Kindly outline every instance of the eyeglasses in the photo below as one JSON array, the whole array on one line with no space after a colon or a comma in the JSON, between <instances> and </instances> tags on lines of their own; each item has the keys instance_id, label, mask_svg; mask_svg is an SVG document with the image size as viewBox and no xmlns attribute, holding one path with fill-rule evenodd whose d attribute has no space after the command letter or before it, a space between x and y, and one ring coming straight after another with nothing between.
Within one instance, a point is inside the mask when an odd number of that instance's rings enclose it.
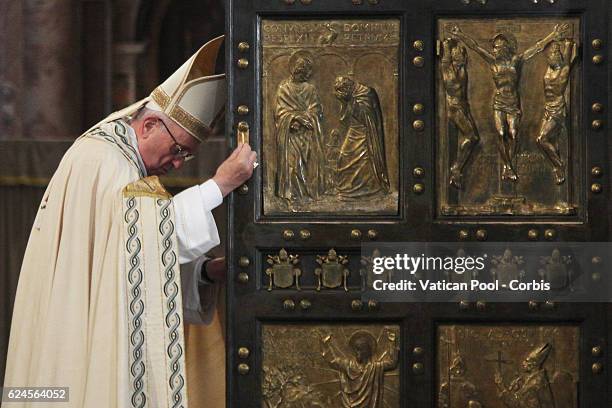
<instances>
[{"instance_id":1,"label":"eyeglasses","mask_svg":"<svg viewBox=\"0 0 612 408\"><path fill-rule=\"evenodd\" d=\"M184 160L186 162L191 160L196 157L192 154L184 147L179 144L163 120L158 119L162 124L171 138L175 144L172 154L178 159Z\"/></svg>"}]
</instances>

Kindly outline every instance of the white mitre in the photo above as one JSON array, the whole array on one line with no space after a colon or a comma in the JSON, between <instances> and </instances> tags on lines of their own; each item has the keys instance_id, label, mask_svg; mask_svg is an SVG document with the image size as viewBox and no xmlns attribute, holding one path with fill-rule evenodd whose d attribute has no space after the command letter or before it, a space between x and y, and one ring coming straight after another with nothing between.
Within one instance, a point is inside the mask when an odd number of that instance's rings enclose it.
<instances>
[{"instance_id":1,"label":"white mitre","mask_svg":"<svg viewBox=\"0 0 612 408\"><path fill-rule=\"evenodd\" d=\"M147 97L119 111L115 112L93 127L132 115L145 105L149 108L161 111L173 120L195 138L200 141L204 140L223 116L227 94L226 89L225 74L214 75L218 53L224 39L223 35L210 41L203 46L176 71Z\"/></svg>"}]
</instances>

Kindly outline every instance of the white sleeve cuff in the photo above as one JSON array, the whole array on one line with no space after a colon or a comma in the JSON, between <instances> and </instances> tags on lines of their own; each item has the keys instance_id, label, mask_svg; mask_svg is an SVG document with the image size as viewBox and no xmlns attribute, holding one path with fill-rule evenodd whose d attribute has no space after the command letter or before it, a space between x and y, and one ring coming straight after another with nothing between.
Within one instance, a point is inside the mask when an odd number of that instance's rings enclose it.
<instances>
[{"instance_id":1,"label":"white sleeve cuff","mask_svg":"<svg viewBox=\"0 0 612 408\"><path fill-rule=\"evenodd\" d=\"M220 194L214 181L210 180L213 185L204 182L206 195L202 195L201 186L195 186L185 190L174 197L173 200L175 212L176 229L179 253L179 264L187 263L200 257L219 244L220 240L217 228L211 210L214 206L209 209L210 204L203 203L204 198L214 205L217 199L215 193Z\"/></svg>"},{"instance_id":2,"label":"white sleeve cuff","mask_svg":"<svg viewBox=\"0 0 612 408\"><path fill-rule=\"evenodd\" d=\"M202 184L198 186L202 197L202 202L206 210L211 211L217 207L222 204L223 200L222 194L217 184L213 179L209 179L209 180Z\"/></svg>"}]
</instances>

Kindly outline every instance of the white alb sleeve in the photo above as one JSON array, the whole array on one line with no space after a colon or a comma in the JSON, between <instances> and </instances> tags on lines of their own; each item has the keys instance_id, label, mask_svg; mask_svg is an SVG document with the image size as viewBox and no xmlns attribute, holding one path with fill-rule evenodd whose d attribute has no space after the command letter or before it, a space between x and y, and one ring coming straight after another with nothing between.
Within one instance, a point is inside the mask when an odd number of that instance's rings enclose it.
<instances>
[{"instance_id":1,"label":"white alb sleeve","mask_svg":"<svg viewBox=\"0 0 612 408\"><path fill-rule=\"evenodd\" d=\"M179 263L183 264L191 262L199 258L216 246L220 243L218 231L211 211L223 202L222 192L212 179L200 185L194 186L178 194L173 198L175 213L176 227L179 255Z\"/></svg>"},{"instance_id":2,"label":"white alb sleeve","mask_svg":"<svg viewBox=\"0 0 612 408\"><path fill-rule=\"evenodd\" d=\"M180 265L180 269L182 292L183 312L185 323L192 324L209 324L213 319L217 301L219 286L218 284L210 284L204 283L201 279L201 270L204 263L208 258L204 256L192 262Z\"/></svg>"},{"instance_id":3,"label":"white alb sleeve","mask_svg":"<svg viewBox=\"0 0 612 408\"><path fill-rule=\"evenodd\" d=\"M208 284L201 280L201 270L203 263L208 259L203 255L220 243L217 227L211 211L221 204L223 199L221 192L216 183L211 179L204 183L185 190L173 198L178 246L182 291L184 319L186 323L195 324L207 324L212 321L216 306L219 284Z\"/></svg>"}]
</instances>

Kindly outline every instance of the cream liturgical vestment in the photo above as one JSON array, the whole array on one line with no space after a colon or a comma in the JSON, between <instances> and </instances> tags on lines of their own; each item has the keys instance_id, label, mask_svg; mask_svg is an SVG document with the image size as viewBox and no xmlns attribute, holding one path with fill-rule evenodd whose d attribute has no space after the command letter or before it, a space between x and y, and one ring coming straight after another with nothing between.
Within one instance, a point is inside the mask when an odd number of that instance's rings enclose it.
<instances>
[{"instance_id":1,"label":"cream liturgical vestment","mask_svg":"<svg viewBox=\"0 0 612 408\"><path fill-rule=\"evenodd\" d=\"M15 302L4 387L69 387L69 402L56 404L60 407L122 408L127 407L188 407L186 384L183 325L185 319L206 322L211 319L216 297L213 285L206 299L200 299L197 288L204 253L220 243L211 210L222 202L221 194L212 180L171 198L155 177L147 177L136 146L133 130L121 119L100 125L79 138L64 156L46 191L36 218L24 259ZM45 402L28 403L4 403L1 408L47 406Z\"/></svg>"}]
</instances>

